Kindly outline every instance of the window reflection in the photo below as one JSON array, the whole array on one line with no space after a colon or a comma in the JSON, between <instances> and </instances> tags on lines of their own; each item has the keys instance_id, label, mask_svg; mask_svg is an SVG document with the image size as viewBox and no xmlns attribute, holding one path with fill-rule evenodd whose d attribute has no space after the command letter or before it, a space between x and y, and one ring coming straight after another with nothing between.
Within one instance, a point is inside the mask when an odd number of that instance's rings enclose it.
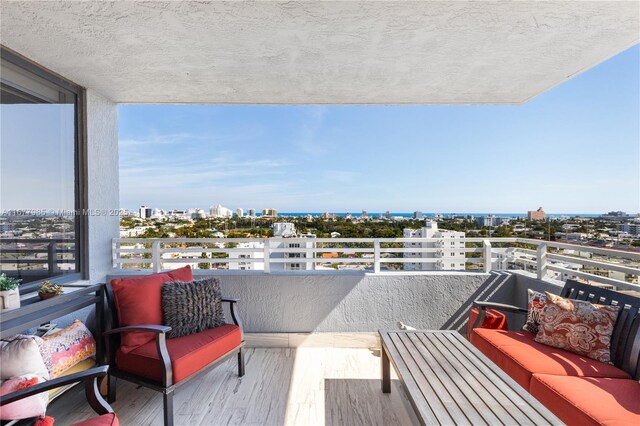
<instances>
[{"instance_id":1,"label":"window reflection","mask_svg":"<svg viewBox=\"0 0 640 426\"><path fill-rule=\"evenodd\" d=\"M76 95L3 59L1 72L0 115L0 270L10 276L21 278L24 283L79 272L77 236L78 222L76 212L77 201L76 180Z\"/></svg>"}]
</instances>

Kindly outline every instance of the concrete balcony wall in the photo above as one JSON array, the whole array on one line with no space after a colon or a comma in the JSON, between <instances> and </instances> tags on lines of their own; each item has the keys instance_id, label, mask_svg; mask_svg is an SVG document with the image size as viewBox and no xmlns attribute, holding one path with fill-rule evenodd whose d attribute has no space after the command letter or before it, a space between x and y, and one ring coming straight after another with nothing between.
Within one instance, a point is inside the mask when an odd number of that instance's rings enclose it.
<instances>
[{"instance_id":1,"label":"concrete balcony wall","mask_svg":"<svg viewBox=\"0 0 640 426\"><path fill-rule=\"evenodd\" d=\"M253 333L361 332L373 332L379 329L396 328L398 320L419 329L451 329L466 330L466 322L472 300L479 299L511 303L512 287L517 280L510 274L498 273L487 274L446 272L442 273L344 273L340 272L322 273L267 273L248 271L222 271L214 275L206 271L196 271L197 275L219 277L224 296L241 298L240 309L246 332ZM120 270L117 276L133 275Z\"/></svg>"},{"instance_id":2,"label":"concrete balcony wall","mask_svg":"<svg viewBox=\"0 0 640 426\"><path fill-rule=\"evenodd\" d=\"M89 89L86 92L87 142L87 166L88 218L88 267L89 279L91 283L104 282L106 275L111 268L111 240L119 235L119 180L118 157L118 122L117 105L93 90Z\"/></svg>"}]
</instances>

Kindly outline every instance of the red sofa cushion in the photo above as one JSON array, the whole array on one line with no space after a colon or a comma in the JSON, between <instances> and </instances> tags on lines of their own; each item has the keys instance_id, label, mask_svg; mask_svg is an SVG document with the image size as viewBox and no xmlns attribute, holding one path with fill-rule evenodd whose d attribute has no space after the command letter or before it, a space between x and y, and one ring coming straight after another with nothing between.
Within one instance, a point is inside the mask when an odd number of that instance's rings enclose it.
<instances>
[{"instance_id":1,"label":"red sofa cushion","mask_svg":"<svg viewBox=\"0 0 640 426\"><path fill-rule=\"evenodd\" d=\"M239 326L228 324L194 334L171 339L167 339L167 347L172 364L173 379L174 383L181 381L240 345L241 341L241 332ZM119 349L116 354L116 364L120 370L160 382L162 381L162 365L156 347L155 339L127 353Z\"/></svg>"},{"instance_id":2,"label":"red sofa cushion","mask_svg":"<svg viewBox=\"0 0 640 426\"><path fill-rule=\"evenodd\" d=\"M564 422L569 425L603 425L618 426L640 425L640 382L625 379L556 376L552 375L536 374L532 377L530 393Z\"/></svg>"},{"instance_id":3,"label":"red sofa cushion","mask_svg":"<svg viewBox=\"0 0 640 426\"><path fill-rule=\"evenodd\" d=\"M631 377L627 373L609 364L596 361L587 357L545 345L534 341L535 334L523 331L509 331L482 329L475 329L472 334L471 342L476 347L524 388L528 390L532 374L536 373L566 376L593 377L607 377L628 379Z\"/></svg>"},{"instance_id":4,"label":"red sofa cushion","mask_svg":"<svg viewBox=\"0 0 640 426\"><path fill-rule=\"evenodd\" d=\"M71 426L119 426L119 422L117 416L113 413L103 415L77 423L75 423Z\"/></svg>"},{"instance_id":5,"label":"red sofa cushion","mask_svg":"<svg viewBox=\"0 0 640 426\"><path fill-rule=\"evenodd\" d=\"M497 310L493 309L486 309L485 317L482 323L479 327L482 328L495 329L508 330L508 325L506 316L501 312ZM474 326L479 314L478 308L472 308L469 314L468 324L467 331L467 337L470 336Z\"/></svg>"},{"instance_id":6,"label":"red sofa cushion","mask_svg":"<svg viewBox=\"0 0 640 426\"><path fill-rule=\"evenodd\" d=\"M191 267L186 267L163 273L134 277L119 278L111 281L120 326L126 326L146 324L159 325L163 323L161 296L161 287L165 282L180 281L193 281ZM125 353L130 351L155 339L155 333L123 333L120 348Z\"/></svg>"}]
</instances>

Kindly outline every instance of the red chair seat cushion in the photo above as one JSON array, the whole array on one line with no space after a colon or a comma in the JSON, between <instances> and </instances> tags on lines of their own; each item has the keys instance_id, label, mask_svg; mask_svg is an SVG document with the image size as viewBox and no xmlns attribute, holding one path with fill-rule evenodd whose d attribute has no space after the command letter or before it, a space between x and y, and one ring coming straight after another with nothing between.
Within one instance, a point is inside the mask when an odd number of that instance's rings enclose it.
<instances>
[{"instance_id":1,"label":"red chair seat cushion","mask_svg":"<svg viewBox=\"0 0 640 426\"><path fill-rule=\"evenodd\" d=\"M531 377L534 373L584 377L607 377L629 379L630 375L610 364L597 361L590 358L539 343L534 341L535 334L523 331L509 331L482 329L475 329L472 334L471 342L477 348L524 388L529 389Z\"/></svg>"},{"instance_id":2,"label":"red chair seat cushion","mask_svg":"<svg viewBox=\"0 0 640 426\"><path fill-rule=\"evenodd\" d=\"M119 326L126 326L147 324L156 325L163 324L161 296L161 287L165 282L182 281L188 282L193 280L191 268L188 266L168 272L142 276L113 279L111 283L118 315ZM125 353L130 351L155 339L155 333L123 333L120 348Z\"/></svg>"},{"instance_id":3,"label":"red chair seat cushion","mask_svg":"<svg viewBox=\"0 0 640 426\"><path fill-rule=\"evenodd\" d=\"M551 375L535 374L532 379L530 393L568 425L602 425L619 426L640 425L640 383L634 380L624 379L558 376Z\"/></svg>"},{"instance_id":4,"label":"red chair seat cushion","mask_svg":"<svg viewBox=\"0 0 640 426\"><path fill-rule=\"evenodd\" d=\"M119 422L117 416L113 413L103 415L87 420L77 423L75 423L71 426L119 426Z\"/></svg>"},{"instance_id":5,"label":"red chair seat cushion","mask_svg":"<svg viewBox=\"0 0 640 426\"><path fill-rule=\"evenodd\" d=\"M238 347L241 343L241 332L239 326L228 324L194 334L171 339L167 339L167 347L172 364L173 382L178 382L188 377L228 352ZM129 373L159 382L162 382L162 364L157 351L155 339L127 353L118 350L116 354L116 363L118 368Z\"/></svg>"}]
</instances>

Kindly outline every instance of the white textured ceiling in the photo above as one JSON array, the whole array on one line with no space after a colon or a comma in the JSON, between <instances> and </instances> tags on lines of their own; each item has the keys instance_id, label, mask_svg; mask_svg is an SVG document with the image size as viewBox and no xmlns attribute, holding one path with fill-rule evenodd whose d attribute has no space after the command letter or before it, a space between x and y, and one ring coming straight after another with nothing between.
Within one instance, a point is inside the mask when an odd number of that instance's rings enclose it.
<instances>
[{"instance_id":1,"label":"white textured ceiling","mask_svg":"<svg viewBox=\"0 0 640 426\"><path fill-rule=\"evenodd\" d=\"M640 37L640 1L498 1L494 2L420 1L243 1L221 2L191 1L2 1L1 43L83 86L91 88L118 102L171 103L402 104L520 103L530 99L638 42Z\"/></svg>"}]
</instances>

